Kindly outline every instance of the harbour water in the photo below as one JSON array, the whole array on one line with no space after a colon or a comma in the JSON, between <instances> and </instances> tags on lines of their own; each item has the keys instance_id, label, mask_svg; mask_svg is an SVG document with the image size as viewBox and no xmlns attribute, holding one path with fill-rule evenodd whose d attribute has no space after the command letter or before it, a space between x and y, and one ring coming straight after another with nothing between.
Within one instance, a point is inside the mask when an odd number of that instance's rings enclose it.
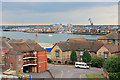
<instances>
[{"instance_id":1,"label":"harbour water","mask_svg":"<svg viewBox=\"0 0 120 80\"><path fill-rule=\"evenodd\" d=\"M56 43L60 41L65 41L70 38L78 38L83 37L87 39L96 39L100 37L101 36L103 35L84 35L72 34L68 34L62 33L64 34L56 33L47 34L45 33L37 33L37 37L36 38L36 33L32 33L18 32L13 32L15 31L11 32L13 31L8 32L10 31L6 32L8 31L5 32L4 30L0 36L5 36L9 38L18 39L31 39L37 41L35 42L44 43Z\"/></svg>"}]
</instances>

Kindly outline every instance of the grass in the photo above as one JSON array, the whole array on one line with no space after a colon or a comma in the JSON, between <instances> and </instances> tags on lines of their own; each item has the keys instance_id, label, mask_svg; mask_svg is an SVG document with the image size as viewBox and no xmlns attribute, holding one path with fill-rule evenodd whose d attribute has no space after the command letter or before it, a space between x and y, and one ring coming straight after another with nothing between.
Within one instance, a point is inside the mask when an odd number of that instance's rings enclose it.
<instances>
[{"instance_id":1,"label":"grass","mask_svg":"<svg viewBox=\"0 0 120 80\"><path fill-rule=\"evenodd\" d=\"M88 80L107 80L104 76L103 74L88 74L86 75Z\"/></svg>"}]
</instances>

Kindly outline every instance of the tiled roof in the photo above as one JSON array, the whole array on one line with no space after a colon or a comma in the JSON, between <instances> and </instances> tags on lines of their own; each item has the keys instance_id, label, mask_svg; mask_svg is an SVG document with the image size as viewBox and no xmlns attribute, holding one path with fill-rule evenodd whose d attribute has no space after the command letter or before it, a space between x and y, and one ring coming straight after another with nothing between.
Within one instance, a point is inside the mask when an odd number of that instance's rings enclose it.
<instances>
[{"instance_id":1,"label":"tiled roof","mask_svg":"<svg viewBox=\"0 0 120 80\"><path fill-rule=\"evenodd\" d=\"M40 46L37 42L32 42L34 43L26 43L32 50L39 51L47 51L45 49Z\"/></svg>"},{"instance_id":2,"label":"tiled roof","mask_svg":"<svg viewBox=\"0 0 120 80\"><path fill-rule=\"evenodd\" d=\"M9 43L13 48L14 51L25 52L32 51L32 49L24 42L16 42L12 43Z\"/></svg>"},{"instance_id":3,"label":"tiled roof","mask_svg":"<svg viewBox=\"0 0 120 80\"><path fill-rule=\"evenodd\" d=\"M17 55L21 55L22 53L18 51L9 51L7 52L6 53L6 54Z\"/></svg>"},{"instance_id":4,"label":"tiled roof","mask_svg":"<svg viewBox=\"0 0 120 80\"><path fill-rule=\"evenodd\" d=\"M0 49L11 49L13 47L11 46L10 46L8 42L5 40L0 40Z\"/></svg>"},{"instance_id":5,"label":"tiled roof","mask_svg":"<svg viewBox=\"0 0 120 80\"><path fill-rule=\"evenodd\" d=\"M112 43L113 44L106 44L104 45L111 53L116 52L120 51L119 50L118 46Z\"/></svg>"},{"instance_id":6,"label":"tiled roof","mask_svg":"<svg viewBox=\"0 0 120 80\"><path fill-rule=\"evenodd\" d=\"M25 41L23 42L32 43L36 41L30 39L26 39L27 40L23 40Z\"/></svg>"},{"instance_id":7,"label":"tiled roof","mask_svg":"<svg viewBox=\"0 0 120 80\"><path fill-rule=\"evenodd\" d=\"M103 36L97 39L100 39L98 40L103 39L120 39L120 33L119 33L113 32L115 33L111 33Z\"/></svg>"},{"instance_id":8,"label":"tiled roof","mask_svg":"<svg viewBox=\"0 0 120 80\"><path fill-rule=\"evenodd\" d=\"M11 39L7 42L11 43L14 42L23 42L23 40L21 39Z\"/></svg>"},{"instance_id":9,"label":"tiled roof","mask_svg":"<svg viewBox=\"0 0 120 80\"><path fill-rule=\"evenodd\" d=\"M68 51L73 49L74 50L80 50L89 49L91 51L95 51L95 52L104 45L103 44L101 41L91 41L93 42L89 41L91 42L87 41L80 41L72 40L74 41L69 41L61 43L57 43L57 44L60 48L62 51Z\"/></svg>"}]
</instances>

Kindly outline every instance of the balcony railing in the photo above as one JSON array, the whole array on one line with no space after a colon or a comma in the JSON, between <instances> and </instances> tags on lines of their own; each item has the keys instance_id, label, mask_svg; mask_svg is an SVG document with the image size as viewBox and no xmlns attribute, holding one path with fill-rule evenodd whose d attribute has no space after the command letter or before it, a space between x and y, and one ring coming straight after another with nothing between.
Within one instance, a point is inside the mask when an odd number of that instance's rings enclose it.
<instances>
[{"instance_id":1,"label":"balcony railing","mask_svg":"<svg viewBox=\"0 0 120 80\"><path fill-rule=\"evenodd\" d=\"M36 57L35 54L31 54L27 55L24 55L23 58L28 57Z\"/></svg>"},{"instance_id":2,"label":"balcony railing","mask_svg":"<svg viewBox=\"0 0 120 80\"><path fill-rule=\"evenodd\" d=\"M24 61L23 65L30 64L37 64L37 61Z\"/></svg>"}]
</instances>

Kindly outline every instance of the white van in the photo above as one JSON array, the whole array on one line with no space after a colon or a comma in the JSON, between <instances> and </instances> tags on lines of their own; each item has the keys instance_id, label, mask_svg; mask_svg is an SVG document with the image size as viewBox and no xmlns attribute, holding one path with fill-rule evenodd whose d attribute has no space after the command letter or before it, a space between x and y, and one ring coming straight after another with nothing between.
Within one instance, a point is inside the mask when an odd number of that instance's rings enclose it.
<instances>
[{"instance_id":1,"label":"white van","mask_svg":"<svg viewBox=\"0 0 120 80\"><path fill-rule=\"evenodd\" d=\"M89 65L88 67L87 64L83 62L75 62L75 67L78 68L76 67L81 68L89 69Z\"/></svg>"}]
</instances>

